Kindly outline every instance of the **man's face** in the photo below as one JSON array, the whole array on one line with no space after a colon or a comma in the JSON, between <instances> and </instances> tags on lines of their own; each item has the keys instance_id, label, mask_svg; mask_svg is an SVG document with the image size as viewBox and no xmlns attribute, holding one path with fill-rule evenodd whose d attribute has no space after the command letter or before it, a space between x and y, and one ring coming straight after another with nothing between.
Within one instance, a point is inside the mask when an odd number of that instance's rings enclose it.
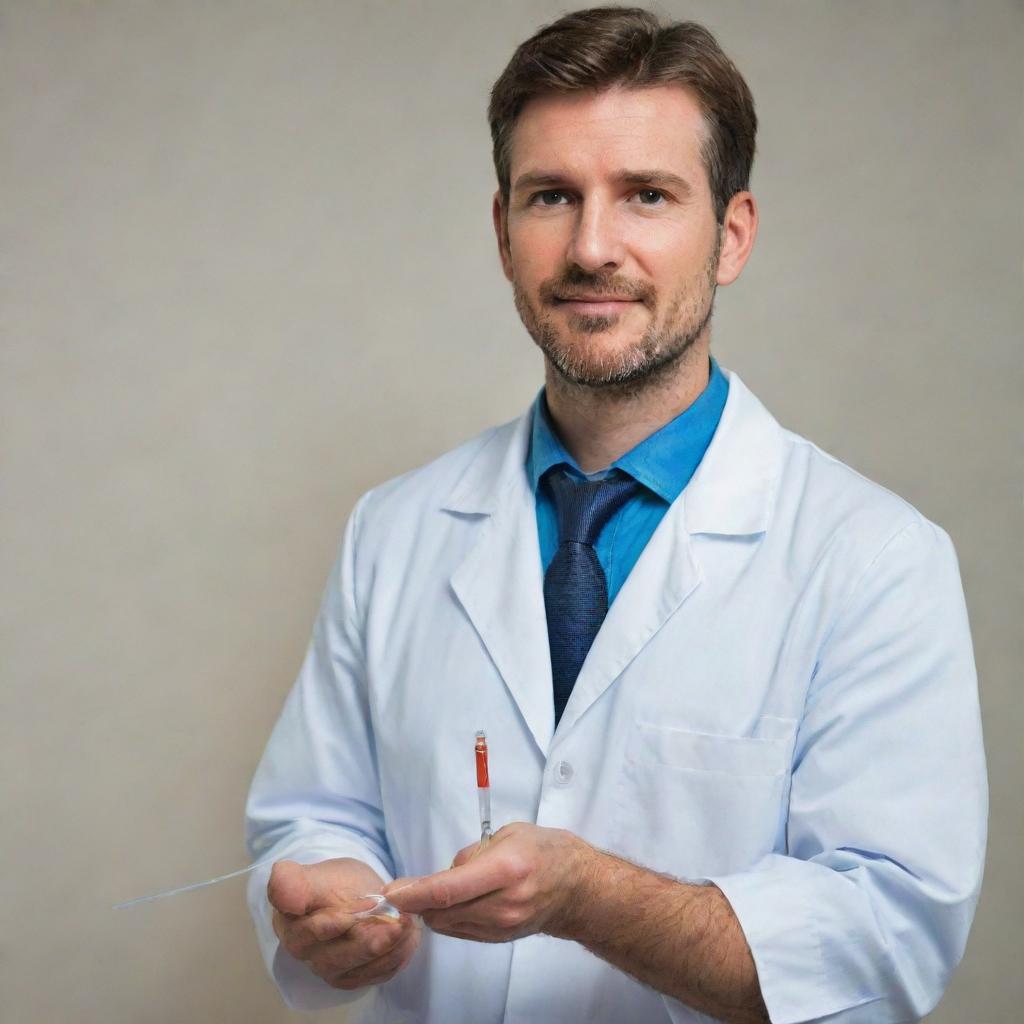
<instances>
[{"instance_id":1,"label":"man's face","mask_svg":"<svg viewBox=\"0 0 1024 1024\"><path fill-rule=\"evenodd\" d=\"M700 337L710 317L718 271L720 235L701 151L706 129L697 101L678 86L538 97L527 104L515 125L511 147L509 204L506 212L495 198L495 220L505 273L513 284L516 306L528 331L563 379L592 387L641 383L674 363Z\"/></svg>"}]
</instances>

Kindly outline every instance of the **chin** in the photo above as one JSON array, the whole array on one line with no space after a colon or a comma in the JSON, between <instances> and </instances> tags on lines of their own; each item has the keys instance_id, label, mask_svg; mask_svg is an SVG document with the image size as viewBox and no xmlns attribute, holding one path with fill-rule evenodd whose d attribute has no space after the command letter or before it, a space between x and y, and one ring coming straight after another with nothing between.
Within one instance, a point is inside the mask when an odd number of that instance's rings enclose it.
<instances>
[{"instance_id":1,"label":"chin","mask_svg":"<svg viewBox=\"0 0 1024 1024\"><path fill-rule=\"evenodd\" d=\"M595 387L605 387L631 382L646 375L650 368L651 356L640 344L604 346L592 345L574 345L548 350L548 358L563 379L574 384Z\"/></svg>"}]
</instances>

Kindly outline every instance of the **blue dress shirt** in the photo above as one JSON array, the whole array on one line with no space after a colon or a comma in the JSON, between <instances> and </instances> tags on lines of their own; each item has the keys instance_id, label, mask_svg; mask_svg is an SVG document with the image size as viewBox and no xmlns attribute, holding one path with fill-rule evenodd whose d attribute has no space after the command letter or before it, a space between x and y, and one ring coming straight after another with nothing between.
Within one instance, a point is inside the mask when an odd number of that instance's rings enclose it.
<instances>
[{"instance_id":1,"label":"blue dress shirt","mask_svg":"<svg viewBox=\"0 0 1024 1024\"><path fill-rule=\"evenodd\" d=\"M573 475L586 479L598 479L615 468L629 475L643 485L643 489L609 520L594 549L608 581L608 600L610 605L669 507L686 486L703 457L717 427L728 393L728 381L712 356L708 386L687 409L597 474L585 474L560 442L550 418L543 388L535 400L527 471L536 499L536 512L543 571L547 569L559 545L557 518L553 497L543 478L549 468L563 463Z\"/></svg>"}]
</instances>

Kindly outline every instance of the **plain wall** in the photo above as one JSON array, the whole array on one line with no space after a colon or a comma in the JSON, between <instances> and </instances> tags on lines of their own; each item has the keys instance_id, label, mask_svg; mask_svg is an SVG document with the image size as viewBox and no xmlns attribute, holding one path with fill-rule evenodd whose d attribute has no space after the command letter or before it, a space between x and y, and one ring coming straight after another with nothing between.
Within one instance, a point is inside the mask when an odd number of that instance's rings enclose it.
<instances>
[{"instance_id":1,"label":"plain wall","mask_svg":"<svg viewBox=\"0 0 1024 1024\"><path fill-rule=\"evenodd\" d=\"M0 880L0 1017L6 1024L339 1021L344 1013L289 1014L262 970L240 882L116 913L113 902L243 866L242 807L252 771L298 667L346 516L362 491L525 409L541 383L542 360L519 323L492 242L486 94L517 42L567 8L546 2L62 2L3 0L0 5L0 394L2 415L0 779L4 867ZM934 1016L934 1024L1012 1024L1024 1000L1019 954L1024 905L1017 862L1022 843L1022 447L1021 77L1024 7L1008 1L691 2L658 9L709 24L750 81L762 124L753 184L764 221L743 280L719 293L712 351L751 386L780 421L907 499L951 533L961 561L981 684L992 794L987 880L966 958Z\"/></svg>"}]
</instances>

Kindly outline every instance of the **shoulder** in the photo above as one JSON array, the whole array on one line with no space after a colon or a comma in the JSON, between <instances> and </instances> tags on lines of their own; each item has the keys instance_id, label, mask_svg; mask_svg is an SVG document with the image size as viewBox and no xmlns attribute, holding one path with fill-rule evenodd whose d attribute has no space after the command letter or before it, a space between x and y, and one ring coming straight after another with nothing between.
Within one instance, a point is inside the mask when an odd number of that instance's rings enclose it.
<instances>
[{"instance_id":1,"label":"shoulder","mask_svg":"<svg viewBox=\"0 0 1024 1024\"><path fill-rule=\"evenodd\" d=\"M780 427L784 448L783 480L791 486L798 484L804 488L803 498L816 506L820 503L837 503L837 510L844 516L873 514L887 520L924 519L921 512L908 501L885 486L871 479L808 439L784 427Z\"/></svg>"},{"instance_id":2,"label":"shoulder","mask_svg":"<svg viewBox=\"0 0 1024 1024\"><path fill-rule=\"evenodd\" d=\"M784 452L773 524L796 549L802 549L805 557L817 564L843 565L856 578L880 558L889 559L917 551L920 556L941 550L955 558L952 543L947 533L906 499L869 478L799 434L780 427Z\"/></svg>"},{"instance_id":3,"label":"shoulder","mask_svg":"<svg viewBox=\"0 0 1024 1024\"><path fill-rule=\"evenodd\" d=\"M365 540L370 540L378 532L390 532L404 523L417 523L430 513L438 511L457 501L468 480L489 476L497 478L515 440L529 417L527 413L504 424L486 429L472 438L423 465L384 482L367 492L359 499L354 515L357 533Z\"/></svg>"},{"instance_id":4,"label":"shoulder","mask_svg":"<svg viewBox=\"0 0 1024 1024\"><path fill-rule=\"evenodd\" d=\"M870 479L803 436L783 426L734 373L730 372L730 392L719 428L691 487L693 514L687 516L695 528L715 532L720 523L732 526L732 532L765 531L768 544L792 558L816 560L816 552L839 541L849 546L851 557L884 543L885 539L907 526L928 522L919 510L892 490Z\"/></svg>"}]
</instances>

